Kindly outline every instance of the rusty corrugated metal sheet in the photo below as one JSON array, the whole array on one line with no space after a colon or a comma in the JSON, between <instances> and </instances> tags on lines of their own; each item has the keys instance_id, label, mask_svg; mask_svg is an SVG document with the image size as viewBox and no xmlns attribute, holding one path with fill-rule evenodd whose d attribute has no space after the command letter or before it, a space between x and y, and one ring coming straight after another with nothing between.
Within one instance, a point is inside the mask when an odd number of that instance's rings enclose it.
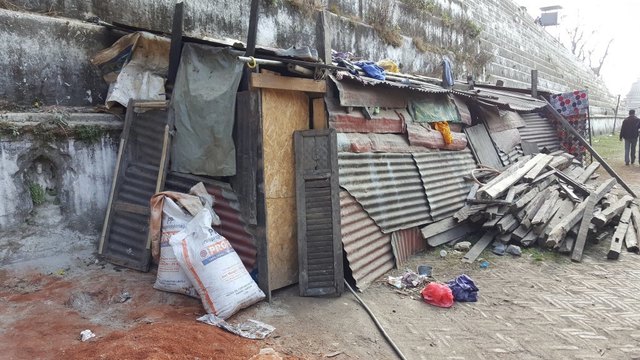
<instances>
[{"instance_id":1,"label":"rusty corrugated metal sheet","mask_svg":"<svg viewBox=\"0 0 640 360\"><path fill-rule=\"evenodd\" d=\"M247 223L243 218L240 211L240 205L237 196L229 184L201 177L171 172L167 176L165 186L165 190L175 191L187 193L191 187L201 181L203 182L209 194L213 195L215 201L214 210L220 218L221 222L221 226L214 226L214 229L228 240L243 262L248 271L256 269L257 248L254 236L246 229Z\"/></svg>"},{"instance_id":2,"label":"rusty corrugated metal sheet","mask_svg":"<svg viewBox=\"0 0 640 360\"><path fill-rule=\"evenodd\" d=\"M423 153L414 153L413 157L419 170L427 197L431 216L434 222L450 216L463 206L471 186L471 182L465 180L470 174L472 169L476 168L476 163L470 150L467 148L463 151L435 151Z\"/></svg>"},{"instance_id":3,"label":"rusty corrugated metal sheet","mask_svg":"<svg viewBox=\"0 0 640 360\"><path fill-rule=\"evenodd\" d=\"M358 289L363 290L371 284L374 280L383 275L394 267L394 258L391 245L391 235L383 233L355 199L346 191L340 190L341 236L349 267L356 282Z\"/></svg>"},{"instance_id":4,"label":"rusty corrugated metal sheet","mask_svg":"<svg viewBox=\"0 0 640 360\"><path fill-rule=\"evenodd\" d=\"M423 239L419 227L408 229L400 230L393 233L391 237L391 242L397 268L400 268L411 256L416 254L421 251L425 250L426 246L426 241Z\"/></svg>"},{"instance_id":5,"label":"rusty corrugated metal sheet","mask_svg":"<svg viewBox=\"0 0 640 360\"><path fill-rule=\"evenodd\" d=\"M431 222L427 199L419 172L411 154L393 153L351 153L341 152L339 156L339 165L340 185L354 196L384 233L388 233L421 225Z\"/></svg>"},{"instance_id":6,"label":"rusty corrugated metal sheet","mask_svg":"<svg viewBox=\"0 0 640 360\"><path fill-rule=\"evenodd\" d=\"M539 149L546 147L549 151L554 151L560 149L560 141L556 130L552 123L546 118L537 113L520 113L520 114L527 124L525 127L518 128L522 139L531 142L538 144Z\"/></svg>"}]
</instances>

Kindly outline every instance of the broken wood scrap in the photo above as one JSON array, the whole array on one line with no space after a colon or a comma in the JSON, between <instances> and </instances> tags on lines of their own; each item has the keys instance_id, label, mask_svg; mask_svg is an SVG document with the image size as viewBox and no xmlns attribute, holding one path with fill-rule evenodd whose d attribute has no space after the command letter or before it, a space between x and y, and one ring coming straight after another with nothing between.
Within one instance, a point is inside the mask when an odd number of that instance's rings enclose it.
<instances>
[{"instance_id":1,"label":"broken wood scrap","mask_svg":"<svg viewBox=\"0 0 640 360\"><path fill-rule=\"evenodd\" d=\"M482 227L485 229L494 229L499 221L503 218L501 217L496 217L496 218L489 220L482 224Z\"/></svg>"},{"instance_id":2,"label":"broken wood scrap","mask_svg":"<svg viewBox=\"0 0 640 360\"><path fill-rule=\"evenodd\" d=\"M503 174L497 176L502 178L494 184L482 186L477 193L477 198L491 199L495 199L504 192L508 190L508 188L520 181L537 163L546 159L545 154L537 154L535 157L523 164L523 165L510 175L502 177Z\"/></svg>"},{"instance_id":3,"label":"broken wood scrap","mask_svg":"<svg viewBox=\"0 0 640 360\"><path fill-rule=\"evenodd\" d=\"M621 217L620 221L612 238L611 245L608 253L606 258L614 260L618 259L622 248L622 243L625 236L627 232L629 226L629 222L631 215L631 208L625 208Z\"/></svg>"},{"instance_id":4,"label":"broken wood scrap","mask_svg":"<svg viewBox=\"0 0 640 360\"><path fill-rule=\"evenodd\" d=\"M444 219L425 226L421 230L422 235L423 239L427 239L436 235L444 232L456 226L458 224L453 217L449 217Z\"/></svg>"},{"instance_id":5,"label":"broken wood scrap","mask_svg":"<svg viewBox=\"0 0 640 360\"><path fill-rule=\"evenodd\" d=\"M633 197L629 195L625 195L609 207L605 209L596 216L592 220L594 224L598 227L602 227L611 221L614 217L623 213L624 209L627 208L633 199Z\"/></svg>"},{"instance_id":6,"label":"broken wood scrap","mask_svg":"<svg viewBox=\"0 0 640 360\"><path fill-rule=\"evenodd\" d=\"M574 203L578 203L582 201L582 199L577 195L575 193L567 184L563 182L559 182L562 192L565 196L565 198L567 198L574 202Z\"/></svg>"},{"instance_id":7,"label":"broken wood scrap","mask_svg":"<svg viewBox=\"0 0 640 360\"><path fill-rule=\"evenodd\" d=\"M456 223L454 227L449 228L444 231L431 236L425 238L429 246L436 247L451 241L457 240L465 236L472 231L472 228L468 222L462 223Z\"/></svg>"},{"instance_id":8,"label":"broken wood scrap","mask_svg":"<svg viewBox=\"0 0 640 360\"><path fill-rule=\"evenodd\" d=\"M510 208L511 212L519 210L523 208L531 201L537 196L540 191L538 188L532 188L532 189L526 192L517 200L512 204Z\"/></svg>"},{"instance_id":9,"label":"broken wood scrap","mask_svg":"<svg viewBox=\"0 0 640 360\"><path fill-rule=\"evenodd\" d=\"M496 231L487 231L474 245L463 257L462 261L468 263L473 263L482 252L493 240L496 237L497 233Z\"/></svg>"},{"instance_id":10,"label":"broken wood scrap","mask_svg":"<svg viewBox=\"0 0 640 360\"><path fill-rule=\"evenodd\" d=\"M577 179L578 182L582 183L586 183L591 177L596 170L600 167L600 163L596 161L595 161L591 163Z\"/></svg>"},{"instance_id":11,"label":"broken wood scrap","mask_svg":"<svg viewBox=\"0 0 640 360\"><path fill-rule=\"evenodd\" d=\"M539 182L549 178L551 176L555 174L555 172L554 170L550 170L546 172L541 174L531 182L532 186L534 184L540 183Z\"/></svg>"},{"instance_id":12,"label":"broken wood scrap","mask_svg":"<svg viewBox=\"0 0 640 360\"><path fill-rule=\"evenodd\" d=\"M468 219L472 216L479 213L485 209L489 205L483 204L479 204L475 205L465 205L454 214L453 217L459 223L464 221Z\"/></svg>"},{"instance_id":13,"label":"broken wood scrap","mask_svg":"<svg viewBox=\"0 0 640 360\"><path fill-rule=\"evenodd\" d=\"M561 253L568 254L572 252L574 244L575 244L576 236L572 235L567 235L561 243L559 247L558 248L558 252Z\"/></svg>"},{"instance_id":14,"label":"broken wood scrap","mask_svg":"<svg viewBox=\"0 0 640 360\"><path fill-rule=\"evenodd\" d=\"M476 183L473 183L475 184L471 187L470 191L467 196L467 201L471 200L476 198L476 194L478 189L480 188L480 184Z\"/></svg>"},{"instance_id":15,"label":"broken wood scrap","mask_svg":"<svg viewBox=\"0 0 640 360\"><path fill-rule=\"evenodd\" d=\"M541 172L545 169L546 165L552 161L553 157L548 155L542 154L540 160L536 163L534 167L533 167L523 176L523 180L526 182L531 182L539 176Z\"/></svg>"},{"instance_id":16,"label":"broken wood scrap","mask_svg":"<svg viewBox=\"0 0 640 360\"><path fill-rule=\"evenodd\" d=\"M578 182L574 179L568 176L560 171L556 171L555 176L556 176L560 179L568 184L573 187L574 190L578 190L580 192L584 195L589 195L590 193L588 189L582 184ZM552 169L557 170L552 167L548 166Z\"/></svg>"},{"instance_id":17,"label":"broken wood scrap","mask_svg":"<svg viewBox=\"0 0 640 360\"><path fill-rule=\"evenodd\" d=\"M640 239L640 209L637 205L633 204L631 208L631 212L632 222L634 228L636 232L636 247L638 247L637 241ZM635 251L633 252L639 253L640 249L634 249Z\"/></svg>"},{"instance_id":18,"label":"broken wood scrap","mask_svg":"<svg viewBox=\"0 0 640 360\"><path fill-rule=\"evenodd\" d=\"M639 251L638 245L638 241L636 229L633 222L629 222L627 231L625 235L624 242L625 240L625 246L628 252L638 253Z\"/></svg>"},{"instance_id":19,"label":"broken wood scrap","mask_svg":"<svg viewBox=\"0 0 640 360\"><path fill-rule=\"evenodd\" d=\"M519 242L527 236L531 230L531 229L521 224L516 230L511 233L511 239L512 239Z\"/></svg>"},{"instance_id":20,"label":"broken wood scrap","mask_svg":"<svg viewBox=\"0 0 640 360\"><path fill-rule=\"evenodd\" d=\"M557 209L556 205L559 199L559 192L554 190L549 197L545 199L539 209L532 218L531 223L533 226L547 223L553 215Z\"/></svg>"},{"instance_id":21,"label":"broken wood scrap","mask_svg":"<svg viewBox=\"0 0 640 360\"><path fill-rule=\"evenodd\" d=\"M587 235L589 228L589 224L594 220L594 209L596 205L613 187L616 183L616 179L610 179L602 183L587 199L584 203L585 207L584 215L582 219L575 243L571 258L571 260L577 262L581 261Z\"/></svg>"},{"instance_id":22,"label":"broken wood scrap","mask_svg":"<svg viewBox=\"0 0 640 360\"><path fill-rule=\"evenodd\" d=\"M546 247L551 248L557 247L564 238L569 230L582 219L582 218L587 202L583 202L578 204L571 213L563 218L550 232L546 240L545 245Z\"/></svg>"},{"instance_id":23,"label":"broken wood scrap","mask_svg":"<svg viewBox=\"0 0 640 360\"><path fill-rule=\"evenodd\" d=\"M519 222L516 217L512 214L507 214L496 224L496 228L499 232L503 234L505 233L509 233L516 229L520 223Z\"/></svg>"},{"instance_id":24,"label":"broken wood scrap","mask_svg":"<svg viewBox=\"0 0 640 360\"><path fill-rule=\"evenodd\" d=\"M537 240L538 236L531 231L520 241L520 242L523 247L529 247L534 244Z\"/></svg>"},{"instance_id":25,"label":"broken wood scrap","mask_svg":"<svg viewBox=\"0 0 640 360\"><path fill-rule=\"evenodd\" d=\"M602 209L605 209L609 207L613 204L617 202L619 199L620 198L616 195L611 193L607 193L602 200Z\"/></svg>"}]
</instances>

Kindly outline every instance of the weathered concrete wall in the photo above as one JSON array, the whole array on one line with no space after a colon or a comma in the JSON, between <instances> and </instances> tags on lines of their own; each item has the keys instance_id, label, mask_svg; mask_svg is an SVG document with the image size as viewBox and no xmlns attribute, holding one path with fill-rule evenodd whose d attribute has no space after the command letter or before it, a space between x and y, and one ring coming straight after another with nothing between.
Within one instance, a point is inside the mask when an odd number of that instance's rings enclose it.
<instances>
[{"instance_id":1,"label":"weathered concrete wall","mask_svg":"<svg viewBox=\"0 0 640 360\"><path fill-rule=\"evenodd\" d=\"M70 138L42 139L42 135L24 132L24 127L14 127L14 135L8 134L5 128L0 136L0 212L0 232L31 223L37 224L45 219L37 219L39 206L58 206L58 213L47 212L48 216L54 218L60 215L60 225L84 232L94 232L100 229L104 217L116 159L117 147L117 140L106 134L90 140L81 140ZM89 124L96 126L112 123L117 127L121 122L113 116L104 114L73 114L69 122ZM30 189L35 183L44 190L51 189L42 199L43 203L38 205ZM0 124L21 123L15 119L24 119L26 114L9 114L1 114ZM54 114L41 114L32 114L32 119L48 121L54 119Z\"/></svg>"},{"instance_id":2,"label":"weathered concrete wall","mask_svg":"<svg viewBox=\"0 0 640 360\"><path fill-rule=\"evenodd\" d=\"M475 75L477 79L493 83L500 78L507 86L528 87L530 83L530 69L538 69L540 88L557 92L586 88L590 89L594 114L609 109L615 105L603 82L595 77L587 67L577 62L574 57L551 36L534 24L532 18L510 0L439 0L435 1L445 13L434 16L402 1L368 0L274 0L261 2L257 41L260 45L281 47L315 45L318 38L318 9L328 9L336 14L329 16L333 48L340 51L349 51L370 59L390 58L401 63L405 71L432 74L438 73L442 52L454 57L465 54L464 59L458 59L456 69L458 79L464 79L468 73ZM65 0L13 0L17 4L36 11L55 11L64 16L81 19L97 16L106 21L122 23L166 32L170 31L174 0L107 0L101 1ZM212 1L186 1L185 30L188 35L245 40L248 27L249 1L216 0ZM380 16L385 20L385 28L402 34L399 48L389 45L381 39L380 31L367 25ZM462 19L468 19L483 29L477 38L456 24ZM423 39L427 48L424 53L415 47L414 39Z\"/></svg>"},{"instance_id":3,"label":"weathered concrete wall","mask_svg":"<svg viewBox=\"0 0 640 360\"><path fill-rule=\"evenodd\" d=\"M90 57L98 51L110 45L117 39L117 35L112 33L102 27L67 19L62 19L4 10L0 9L0 85L0 106L32 105L36 103L43 105L60 105L71 106L104 104L107 86L98 72L89 62Z\"/></svg>"}]
</instances>

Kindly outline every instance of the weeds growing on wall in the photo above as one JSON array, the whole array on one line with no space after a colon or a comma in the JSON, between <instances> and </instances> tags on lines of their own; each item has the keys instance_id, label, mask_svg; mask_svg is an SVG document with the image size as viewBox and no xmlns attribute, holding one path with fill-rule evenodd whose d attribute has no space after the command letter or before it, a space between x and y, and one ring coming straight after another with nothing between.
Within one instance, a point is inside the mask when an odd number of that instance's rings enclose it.
<instances>
[{"instance_id":1,"label":"weeds growing on wall","mask_svg":"<svg viewBox=\"0 0 640 360\"><path fill-rule=\"evenodd\" d=\"M34 206L42 205L46 200L46 193L44 188L39 184L35 183L31 183L29 186L29 190L32 201Z\"/></svg>"},{"instance_id":2,"label":"weeds growing on wall","mask_svg":"<svg viewBox=\"0 0 640 360\"><path fill-rule=\"evenodd\" d=\"M98 142L105 134L104 130L98 126L94 125L78 125L73 128L74 137L76 140L83 141L90 143Z\"/></svg>"},{"instance_id":3,"label":"weeds growing on wall","mask_svg":"<svg viewBox=\"0 0 640 360\"><path fill-rule=\"evenodd\" d=\"M371 3L371 8L366 20L369 25L373 27L380 37L384 42L395 47L401 47L403 40L398 26L393 24L393 7L395 3L388 1L376 1L375 3Z\"/></svg>"}]
</instances>

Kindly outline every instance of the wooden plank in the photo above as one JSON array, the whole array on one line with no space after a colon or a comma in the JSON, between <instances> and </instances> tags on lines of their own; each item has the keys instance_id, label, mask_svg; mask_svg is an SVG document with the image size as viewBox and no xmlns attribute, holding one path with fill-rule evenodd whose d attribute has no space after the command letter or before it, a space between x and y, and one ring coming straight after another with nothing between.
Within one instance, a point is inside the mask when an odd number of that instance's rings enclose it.
<instances>
[{"instance_id":1,"label":"wooden plank","mask_svg":"<svg viewBox=\"0 0 640 360\"><path fill-rule=\"evenodd\" d=\"M270 291L299 282L297 232L296 194L295 158L294 154L293 133L297 130L307 130L309 126L310 103L306 94L298 91L288 91L269 89L261 90L262 135L262 150L264 173L264 187L266 215L266 237L268 244L269 281Z\"/></svg>"},{"instance_id":2,"label":"wooden plank","mask_svg":"<svg viewBox=\"0 0 640 360\"><path fill-rule=\"evenodd\" d=\"M499 221L503 218L501 217L496 217L492 219L485 222L482 226L482 228L487 229L494 229Z\"/></svg>"},{"instance_id":3,"label":"wooden plank","mask_svg":"<svg viewBox=\"0 0 640 360\"><path fill-rule=\"evenodd\" d=\"M524 175L523 180L526 182L531 182L539 176L546 166L552 159L554 158L548 155L542 154L542 159L528 172Z\"/></svg>"},{"instance_id":4,"label":"wooden plank","mask_svg":"<svg viewBox=\"0 0 640 360\"><path fill-rule=\"evenodd\" d=\"M619 199L619 197L617 195L610 193L606 195L605 196L602 201L602 208L603 210L610 207L612 204L616 203Z\"/></svg>"},{"instance_id":5,"label":"wooden plank","mask_svg":"<svg viewBox=\"0 0 640 360\"><path fill-rule=\"evenodd\" d=\"M527 162L523 167L518 169L512 174L504 178L495 184L491 186L484 186L478 190L479 196L486 199L495 199L501 194L508 190L508 188L516 183L540 161L546 159L545 154L537 154L534 158Z\"/></svg>"},{"instance_id":6,"label":"wooden plank","mask_svg":"<svg viewBox=\"0 0 640 360\"><path fill-rule=\"evenodd\" d=\"M549 166L552 170L556 170L556 176L573 187L574 189L578 190L585 195L589 195L589 190L584 187L584 185L578 182L572 178L568 176L561 171L559 171L553 167Z\"/></svg>"},{"instance_id":7,"label":"wooden plank","mask_svg":"<svg viewBox=\"0 0 640 360\"><path fill-rule=\"evenodd\" d=\"M482 252L492 241L496 237L497 233L494 231L489 231L485 233L463 257L462 262L469 263L473 263Z\"/></svg>"},{"instance_id":8,"label":"wooden plank","mask_svg":"<svg viewBox=\"0 0 640 360\"><path fill-rule=\"evenodd\" d=\"M497 223L496 228L500 233L509 233L516 229L520 224L520 223L516 217L512 214L507 214Z\"/></svg>"},{"instance_id":9,"label":"wooden plank","mask_svg":"<svg viewBox=\"0 0 640 360\"><path fill-rule=\"evenodd\" d=\"M616 202L606 209L605 209L596 216L592 220L594 224L598 227L602 227L608 223L616 216L621 214L629 205L634 198L629 195L625 195Z\"/></svg>"},{"instance_id":10,"label":"wooden plank","mask_svg":"<svg viewBox=\"0 0 640 360\"><path fill-rule=\"evenodd\" d=\"M577 182L582 183L586 183L597 169L600 167L600 163L596 161L593 161L576 180Z\"/></svg>"},{"instance_id":11,"label":"wooden plank","mask_svg":"<svg viewBox=\"0 0 640 360\"><path fill-rule=\"evenodd\" d=\"M464 130L466 134L469 145L473 150L474 154L476 155L476 159L479 164L486 165L498 169L502 168L502 163L498 155L497 150L493 144L492 140L484 124L478 124L478 125L467 127Z\"/></svg>"},{"instance_id":12,"label":"wooden plank","mask_svg":"<svg viewBox=\"0 0 640 360\"><path fill-rule=\"evenodd\" d=\"M167 75L166 87L169 93L173 89L180 61L183 43L182 43L184 12L184 2L179 2L175 4L172 22L171 38L169 56L169 65Z\"/></svg>"},{"instance_id":13,"label":"wooden plank","mask_svg":"<svg viewBox=\"0 0 640 360\"><path fill-rule=\"evenodd\" d=\"M546 239L545 246L550 248L555 247L562 241L569 230L582 219L583 214L587 204L587 202L585 201L576 206L573 211L562 219L551 231Z\"/></svg>"},{"instance_id":14,"label":"wooden plank","mask_svg":"<svg viewBox=\"0 0 640 360\"><path fill-rule=\"evenodd\" d=\"M575 203L579 203L583 200L575 194L572 189L571 190L567 184L563 182L559 182L559 184L563 192L568 199Z\"/></svg>"},{"instance_id":15,"label":"wooden plank","mask_svg":"<svg viewBox=\"0 0 640 360\"><path fill-rule=\"evenodd\" d=\"M537 242L538 236L531 230L520 242L523 247L529 247L535 243Z\"/></svg>"},{"instance_id":16,"label":"wooden plank","mask_svg":"<svg viewBox=\"0 0 640 360\"><path fill-rule=\"evenodd\" d=\"M611 246L607 255L607 259L611 259L614 260L618 259L622 248L622 244L625 236L629 227L629 222L631 215L631 208L626 208L623 213L621 217L620 221L612 238Z\"/></svg>"},{"instance_id":17,"label":"wooden plank","mask_svg":"<svg viewBox=\"0 0 640 360\"><path fill-rule=\"evenodd\" d=\"M586 202L585 212L578 232L573 252L571 257L572 261L580 262L582 258L582 254L586 241L587 234L589 229L589 225L592 221L595 206L601 199L616 183L616 179L610 179L599 186L589 197Z\"/></svg>"},{"instance_id":18,"label":"wooden plank","mask_svg":"<svg viewBox=\"0 0 640 360\"><path fill-rule=\"evenodd\" d=\"M494 185L513 174L518 170L525 166L531 159L531 156L525 156L517 162L506 169L490 181L481 186L484 187L490 187Z\"/></svg>"},{"instance_id":19,"label":"wooden plank","mask_svg":"<svg viewBox=\"0 0 640 360\"><path fill-rule=\"evenodd\" d=\"M533 188L527 192L522 195L511 207L511 211L515 211L523 208L539 194L539 189L537 188Z\"/></svg>"},{"instance_id":20,"label":"wooden plank","mask_svg":"<svg viewBox=\"0 0 640 360\"><path fill-rule=\"evenodd\" d=\"M319 97L321 98L316 98L312 99L312 110L313 112L312 117L313 125L313 129L326 129L328 126L328 119L325 106L324 97Z\"/></svg>"},{"instance_id":21,"label":"wooden plank","mask_svg":"<svg viewBox=\"0 0 640 360\"><path fill-rule=\"evenodd\" d=\"M453 217L459 223L464 221L468 219L472 216L477 214L486 208L488 206L485 204L480 204L476 205L465 205L454 214Z\"/></svg>"},{"instance_id":22,"label":"wooden plank","mask_svg":"<svg viewBox=\"0 0 640 360\"><path fill-rule=\"evenodd\" d=\"M453 217L449 217L444 219L425 226L421 230L422 237L425 239L432 237L436 235L444 232L457 226L458 224Z\"/></svg>"},{"instance_id":23,"label":"wooden plank","mask_svg":"<svg viewBox=\"0 0 640 360\"><path fill-rule=\"evenodd\" d=\"M575 235L570 235L568 234L558 247L558 252L561 253L566 254L570 253L573 249L576 239Z\"/></svg>"},{"instance_id":24,"label":"wooden plank","mask_svg":"<svg viewBox=\"0 0 640 360\"><path fill-rule=\"evenodd\" d=\"M530 228L528 228L525 226L521 224L516 230L512 232L511 237L512 239L516 241L520 241L525 238L528 233L530 232Z\"/></svg>"},{"instance_id":25,"label":"wooden plank","mask_svg":"<svg viewBox=\"0 0 640 360\"><path fill-rule=\"evenodd\" d=\"M629 222L629 225L624 239L625 243L625 246L628 252L632 252L637 253L639 252L638 244L637 231L635 227L633 222Z\"/></svg>"},{"instance_id":26,"label":"wooden plank","mask_svg":"<svg viewBox=\"0 0 640 360\"><path fill-rule=\"evenodd\" d=\"M476 197L477 190L479 189L480 185L481 184L475 183L474 183L469 192L466 199L467 199L467 201L475 199Z\"/></svg>"},{"instance_id":27,"label":"wooden plank","mask_svg":"<svg viewBox=\"0 0 640 360\"><path fill-rule=\"evenodd\" d=\"M542 204L531 220L531 224L534 225L544 224L544 223L548 222L553 215L554 208L557 209L555 206L559 199L559 195L558 191L552 191L550 196L548 198L544 199Z\"/></svg>"},{"instance_id":28,"label":"wooden plank","mask_svg":"<svg viewBox=\"0 0 640 360\"><path fill-rule=\"evenodd\" d=\"M632 211L632 223L634 228L636 232L635 234L636 242L636 248L634 252L638 253L640 249L638 249L638 239L640 239L640 211L637 205L634 205L631 207Z\"/></svg>"},{"instance_id":29,"label":"wooden plank","mask_svg":"<svg viewBox=\"0 0 640 360\"><path fill-rule=\"evenodd\" d=\"M595 150L588 141L583 138L564 117L557 113L553 107L547 102L547 104L545 107L546 112L557 121L581 143L591 154L605 169L610 175L616 179L627 192L635 198L637 196L630 187L626 183L608 164Z\"/></svg>"},{"instance_id":30,"label":"wooden plank","mask_svg":"<svg viewBox=\"0 0 640 360\"><path fill-rule=\"evenodd\" d=\"M250 84L251 88L259 88L307 92L316 93L326 93L326 80L318 81L310 79L276 75L267 73L251 73Z\"/></svg>"},{"instance_id":31,"label":"wooden plank","mask_svg":"<svg viewBox=\"0 0 640 360\"><path fill-rule=\"evenodd\" d=\"M428 238L426 240L429 246L436 247L451 241L457 240L465 236L472 231L471 225L465 222L466 223L459 223L454 227L441 233Z\"/></svg>"}]
</instances>

